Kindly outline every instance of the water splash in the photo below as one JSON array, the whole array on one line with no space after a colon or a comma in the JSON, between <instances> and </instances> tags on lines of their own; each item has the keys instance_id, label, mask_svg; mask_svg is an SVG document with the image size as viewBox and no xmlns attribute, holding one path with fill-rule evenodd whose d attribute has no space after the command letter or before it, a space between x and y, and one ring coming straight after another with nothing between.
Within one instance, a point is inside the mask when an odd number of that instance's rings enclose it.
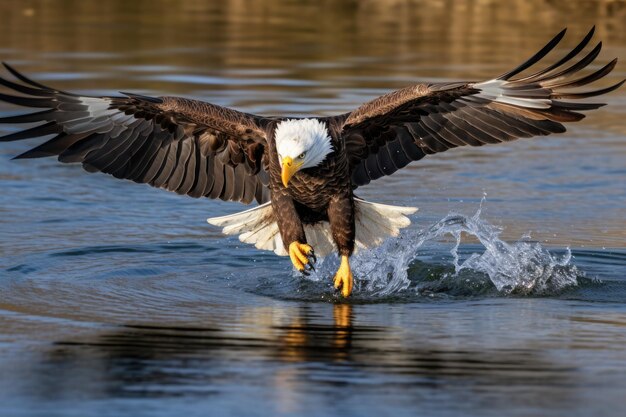
<instances>
[{"instance_id":1,"label":"water splash","mask_svg":"<svg viewBox=\"0 0 626 417\"><path fill-rule=\"evenodd\" d=\"M473 216L451 213L425 230L405 232L398 238L386 240L380 247L355 254L353 261L354 272L359 279L356 285L360 293L372 297L387 296L403 292L427 294L434 292L461 292L466 296L485 290L485 286L501 294L529 294L540 295L553 294L578 284L578 278L585 275L571 263L571 253L569 249L561 256L550 252L539 243L530 241L530 235L525 235L518 242L508 243L498 238L502 230L480 218L483 202ZM444 265L433 273L432 266L415 274L413 266L431 242L440 245L441 238L450 235L456 240L450 251L453 265ZM483 245L484 251L463 256L459 252L463 233L474 237ZM332 275L337 261L330 256L322 264L316 276L325 277Z\"/></svg>"}]
</instances>

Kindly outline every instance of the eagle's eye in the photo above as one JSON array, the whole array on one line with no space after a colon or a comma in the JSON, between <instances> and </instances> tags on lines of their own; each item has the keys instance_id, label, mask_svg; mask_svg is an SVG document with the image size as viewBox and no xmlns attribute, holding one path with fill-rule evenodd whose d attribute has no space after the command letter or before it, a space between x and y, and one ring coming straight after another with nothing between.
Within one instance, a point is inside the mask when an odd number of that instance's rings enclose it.
<instances>
[{"instance_id":1,"label":"eagle's eye","mask_svg":"<svg viewBox=\"0 0 626 417\"><path fill-rule=\"evenodd\" d=\"M306 155L306 152L303 152L296 158L300 159L304 159Z\"/></svg>"}]
</instances>

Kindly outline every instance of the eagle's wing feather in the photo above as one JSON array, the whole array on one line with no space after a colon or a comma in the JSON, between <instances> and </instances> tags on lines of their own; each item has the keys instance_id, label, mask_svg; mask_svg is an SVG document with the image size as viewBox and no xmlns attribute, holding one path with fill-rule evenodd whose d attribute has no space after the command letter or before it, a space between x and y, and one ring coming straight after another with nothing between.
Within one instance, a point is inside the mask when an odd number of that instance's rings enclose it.
<instances>
[{"instance_id":1,"label":"eagle's wing feather","mask_svg":"<svg viewBox=\"0 0 626 417\"><path fill-rule=\"evenodd\" d=\"M577 121L585 116L579 112L602 107L602 103L578 103L570 101L604 94L619 88L624 81L606 88L580 92L571 89L584 86L605 76L616 66L616 59L588 75L577 77L580 70L589 66L600 53L601 42L576 62L571 62L588 44L593 34L593 28L574 49L555 63L537 72L522 78L512 78L535 64L556 46L565 34L565 29L531 58L516 68L495 79L479 82L420 84L392 92L363 105L351 113L336 117L335 124L341 124L342 136L352 171L352 181L355 186L365 185L371 181L394 172L410 163L427 155L466 145L475 146L566 131L562 123Z\"/></svg>"},{"instance_id":2,"label":"eagle's wing feather","mask_svg":"<svg viewBox=\"0 0 626 417\"><path fill-rule=\"evenodd\" d=\"M263 118L204 102L174 97L150 97L128 93L118 97L98 97L84 96L52 89L29 79L6 64L5 66L21 83L11 81L0 77L0 84L22 95L0 94L0 100L21 106L45 109L37 112L0 118L0 123L41 123L34 127L6 135L0 141L10 141L56 135L44 143L16 157L25 158L56 156L63 162L80 162L86 170L106 172L118 178L127 179L195 197L205 197L249 203L254 200L265 202L270 197L267 185L268 177L263 159L266 143Z\"/></svg>"}]
</instances>

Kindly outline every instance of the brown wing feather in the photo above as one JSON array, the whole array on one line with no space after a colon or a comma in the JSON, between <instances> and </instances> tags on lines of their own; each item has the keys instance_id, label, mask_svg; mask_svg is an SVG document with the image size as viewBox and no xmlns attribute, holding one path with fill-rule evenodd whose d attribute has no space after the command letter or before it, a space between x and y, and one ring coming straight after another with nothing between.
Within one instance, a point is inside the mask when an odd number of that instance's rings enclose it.
<instances>
[{"instance_id":1,"label":"brown wing feather","mask_svg":"<svg viewBox=\"0 0 626 417\"><path fill-rule=\"evenodd\" d=\"M607 93L620 87L624 81L603 89L578 92L570 89L585 86L609 74L616 65L616 59L586 76L578 76L579 72L589 66L600 53L601 42L578 60L574 59L587 45L593 35L593 28L575 48L555 63L526 77L513 79L519 73L537 63L561 41L566 31L561 32L530 59L514 69L493 80L477 83L457 83L421 84L405 88L380 97L362 106L350 114L329 118L336 124L343 123L342 136L352 171L353 185L359 186L393 172L429 154L440 152L459 146L477 146L566 131L562 123L578 121L585 116L579 112L602 107L603 103L576 103L569 100L591 97Z\"/></svg>"},{"instance_id":2,"label":"brown wing feather","mask_svg":"<svg viewBox=\"0 0 626 417\"><path fill-rule=\"evenodd\" d=\"M34 127L4 136L0 141L12 141L56 134L52 139L16 157L25 158L56 156L62 162L81 162L86 170L93 172L98 171L194 197L208 197L249 203L254 200L261 202L268 200L267 175L262 159L267 145L264 128L265 120L257 116L199 101L173 97L156 98L127 93L122 97L88 97L60 91L36 83L5 64L7 68L22 84L0 78L0 84L24 95L0 94L0 100L21 106L43 108L48 110L0 119L0 123L43 123Z\"/></svg>"}]
</instances>

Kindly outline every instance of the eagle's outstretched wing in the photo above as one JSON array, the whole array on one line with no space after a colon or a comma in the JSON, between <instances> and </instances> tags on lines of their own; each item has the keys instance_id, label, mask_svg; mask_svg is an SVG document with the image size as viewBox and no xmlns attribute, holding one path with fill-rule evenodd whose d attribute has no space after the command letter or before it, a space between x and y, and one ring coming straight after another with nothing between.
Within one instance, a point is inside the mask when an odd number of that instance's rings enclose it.
<instances>
[{"instance_id":1,"label":"eagle's outstretched wing","mask_svg":"<svg viewBox=\"0 0 626 417\"><path fill-rule=\"evenodd\" d=\"M513 77L538 62L559 43L565 33L564 29L543 48L520 66L495 79L477 83L473 82L431 84L420 84L389 93L363 105L351 113L336 117L333 123L343 123L342 135L352 170L352 181L355 186L364 185L375 179L391 174L410 163L430 154L465 145L476 146L566 131L562 123L577 121L585 116L579 112L602 107L602 103L578 103L573 100L601 95L619 88L626 80L606 88L587 91L571 90L598 80L608 74L616 66L617 58L586 76L576 77L579 71L589 66L600 52L601 42L578 60L574 59L588 44L594 32L593 28L578 45L557 62L533 74L518 78Z\"/></svg>"},{"instance_id":2,"label":"eagle's outstretched wing","mask_svg":"<svg viewBox=\"0 0 626 417\"><path fill-rule=\"evenodd\" d=\"M174 97L149 97L127 93L119 97L95 97L78 95L53 89L31 80L5 64L6 69L21 82L0 78L0 83L21 95L0 94L0 100L22 106L46 109L33 113L0 118L0 123L41 123L34 127L4 136L0 141L10 141L54 135L51 139L15 158L30 158L57 156L61 162L81 162L86 170L106 172L114 176L196 197L205 197L249 203L255 199L260 203L269 200L268 178L263 159L266 137L263 118L204 102Z\"/></svg>"}]
</instances>

